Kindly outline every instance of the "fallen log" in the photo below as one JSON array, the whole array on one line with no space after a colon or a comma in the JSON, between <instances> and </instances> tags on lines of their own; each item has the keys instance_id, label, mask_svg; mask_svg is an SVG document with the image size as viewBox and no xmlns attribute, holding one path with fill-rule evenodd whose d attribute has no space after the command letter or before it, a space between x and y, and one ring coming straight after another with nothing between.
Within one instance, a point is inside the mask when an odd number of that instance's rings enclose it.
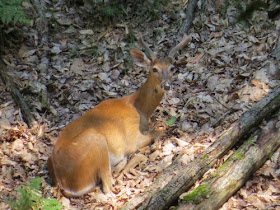
<instances>
[{"instance_id":1,"label":"fallen log","mask_svg":"<svg viewBox=\"0 0 280 210\"><path fill-rule=\"evenodd\" d=\"M236 192L240 189L259 167L261 167L270 156L280 147L280 111L271 119L270 119L268 123L258 130L236 151L231 155L229 159L215 171L193 191L189 195L183 196L184 204L181 209L214 210L219 208Z\"/></svg>"},{"instance_id":2,"label":"fallen log","mask_svg":"<svg viewBox=\"0 0 280 210\"><path fill-rule=\"evenodd\" d=\"M251 129L255 127L266 117L270 115L280 107L280 86L279 86L253 106L250 110L243 114L239 120L234 123L218 137L216 141L203 152L194 160L186 166L182 166L179 158L168 167L162 173L146 191L138 195L122 209L165 209L178 199L181 194L185 192L197 181L202 177L204 173L210 169L215 163L235 145L242 136L249 133Z\"/></svg>"},{"instance_id":3,"label":"fallen log","mask_svg":"<svg viewBox=\"0 0 280 210\"><path fill-rule=\"evenodd\" d=\"M0 57L0 77L3 82L6 86L10 92L12 97L14 101L20 109L23 119L29 127L31 127L33 122L34 122L34 117L32 114L28 104L27 103L24 98L21 94L16 84L11 76L7 73L8 71L6 65Z\"/></svg>"}]
</instances>

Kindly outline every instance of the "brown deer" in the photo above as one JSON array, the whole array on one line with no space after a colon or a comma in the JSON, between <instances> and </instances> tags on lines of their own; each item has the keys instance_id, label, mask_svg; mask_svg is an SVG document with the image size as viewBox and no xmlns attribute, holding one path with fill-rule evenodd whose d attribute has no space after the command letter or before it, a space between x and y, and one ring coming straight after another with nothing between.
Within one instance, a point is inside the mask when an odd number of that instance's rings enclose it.
<instances>
[{"instance_id":1,"label":"brown deer","mask_svg":"<svg viewBox=\"0 0 280 210\"><path fill-rule=\"evenodd\" d=\"M98 179L101 179L103 186L103 192L107 193L112 190L113 180L111 173L111 168L121 161L124 157L135 152L139 149L150 144L154 136L154 131L149 131L148 122L150 116L159 104L165 92L169 90L171 86L170 69L174 61L173 58L176 52L190 42L191 38L185 35L180 43L172 49L167 57L163 58L157 58L155 54L142 39L137 40L145 49L149 53L151 60L141 51L134 48L130 49L130 54L137 65L144 67L148 67L150 71L149 77L139 90L132 94L122 98L105 100L74 121L67 125L60 135L48 160L48 168L51 177L60 188L65 196L70 197L75 197L80 196L91 191L96 184Z\"/></svg>"}]
</instances>

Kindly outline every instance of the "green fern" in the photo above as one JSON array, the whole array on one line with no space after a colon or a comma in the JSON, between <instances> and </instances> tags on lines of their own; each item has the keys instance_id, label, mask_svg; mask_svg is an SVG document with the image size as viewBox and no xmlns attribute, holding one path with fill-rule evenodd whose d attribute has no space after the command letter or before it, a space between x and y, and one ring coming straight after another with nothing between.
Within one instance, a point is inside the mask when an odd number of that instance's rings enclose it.
<instances>
[{"instance_id":1,"label":"green fern","mask_svg":"<svg viewBox=\"0 0 280 210\"><path fill-rule=\"evenodd\" d=\"M20 196L18 200L13 199L9 200L9 202L13 210L25 210L34 209L39 210L37 209L50 210L58 210L63 208L62 204L58 204L58 201L55 199L50 199L42 198L41 183L41 178L36 178L32 180L31 179L30 184L25 184L21 185L22 187L17 190L20 194Z\"/></svg>"},{"instance_id":2,"label":"green fern","mask_svg":"<svg viewBox=\"0 0 280 210\"><path fill-rule=\"evenodd\" d=\"M29 24L30 24L30 21L28 17L24 11L24 7L22 5L23 2L27 2L29 0L1 0L0 3L0 20L5 24L6 24L12 21L15 25L18 22Z\"/></svg>"}]
</instances>

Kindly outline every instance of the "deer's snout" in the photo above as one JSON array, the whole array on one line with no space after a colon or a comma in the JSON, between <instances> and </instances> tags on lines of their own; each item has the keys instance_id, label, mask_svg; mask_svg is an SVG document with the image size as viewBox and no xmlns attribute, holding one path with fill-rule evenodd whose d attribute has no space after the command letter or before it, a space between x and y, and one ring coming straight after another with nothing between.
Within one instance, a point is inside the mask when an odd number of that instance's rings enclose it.
<instances>
[{"instance_id":1,"label":"deer's snout","mask_svg":"<svg viewBox=\"0 0 280 210\"><path fill-rule=\"evenodd\" d=\"M161 84L161 88L166 91L169 91L171 89L171 85L170 76L167 69L163 69L162 74L163 80Z\"/></svg>"},{"instance_id":2,"label":"deer's snout","mask_svg":"<svg viewBox=\"0 0 280 210\"><path fill-rule=\"evenodd\" d=\"M161 88L166 91L169 91L171 88L171 84L168 82L164 82L163 84L162 82Z\"/></svg>"}]
</instances>

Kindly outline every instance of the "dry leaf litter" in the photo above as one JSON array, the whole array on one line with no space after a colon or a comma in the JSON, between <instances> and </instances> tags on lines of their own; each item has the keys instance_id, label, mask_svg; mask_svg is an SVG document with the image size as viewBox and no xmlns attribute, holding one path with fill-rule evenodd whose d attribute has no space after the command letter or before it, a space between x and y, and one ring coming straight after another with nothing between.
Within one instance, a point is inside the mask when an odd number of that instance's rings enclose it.
<instances>
[{"instance_id":1,"label":"dry leaf litter","mask_svg":"<svg viewBox=\"0 0 280 210\"><path fill-rule=\"evenodd\" d=\"M165 135L150 146L141 149L139 153L123 161L114 170L113 175L116 181L115 192L104 195L97 186L96 190L80 198L69 199L60 195L57 189L51 186L46 167L46 161L61 130L69 123L100 102L109 98L122 97L137 90L147 77L148 72L144 69L135 66L129 56L129 47L139 47L137 43L130 41L129 34L133 31L137 34L142 34L146 40L160 56L166 55L168 51L180 38L177 33L178 27L182 23L187 2L172 1L164 7L160 18L155 20L145 19L143 24L143 16L136 14L133 20L104 25L98 14L88 14L90 5L79 6L62 4L58 1L47 2L46 15L50 26L49 41L49 49L40 48L37 27L22 27L25 40L16 50L6 49L5 61L11 74L30 104L38 124L29 130L23 122L19 109L15 105L6 87L0 82L0 132L1 136L0 155L0 209L10 209L5 199L18 195L16 191L21 185L36 177L41 177L44 197L57 197L66 209L118 209L146 188L170 164L178 154L183 154L184 165L188 163L212 143L214 138L271 90L280 83L279 65L274 53L279 38L280 20L270 20L264 11L257 12L251 26L233 24L238 10L234 6L230 6L225 17L221 14L220 4L209 1L206 9L202 7L202 1L198 2L198 11L189 34L194 40L178 54L173 75L173 88L164 98L151 119L151 127L163 130ZM279 208L280 159L278 150L270 160L224 205L221 209L256 209ZM40 91L47 88L51 102L47 113L42 108ZM165 122L174 115L177 119L174 125L167 127ZM50 56L41 60L40 56L46 49ZM48 65L48 75L39 74ZM42 83L42 79L46 80L47 84Z\"/></svg>"}]
</instances>

